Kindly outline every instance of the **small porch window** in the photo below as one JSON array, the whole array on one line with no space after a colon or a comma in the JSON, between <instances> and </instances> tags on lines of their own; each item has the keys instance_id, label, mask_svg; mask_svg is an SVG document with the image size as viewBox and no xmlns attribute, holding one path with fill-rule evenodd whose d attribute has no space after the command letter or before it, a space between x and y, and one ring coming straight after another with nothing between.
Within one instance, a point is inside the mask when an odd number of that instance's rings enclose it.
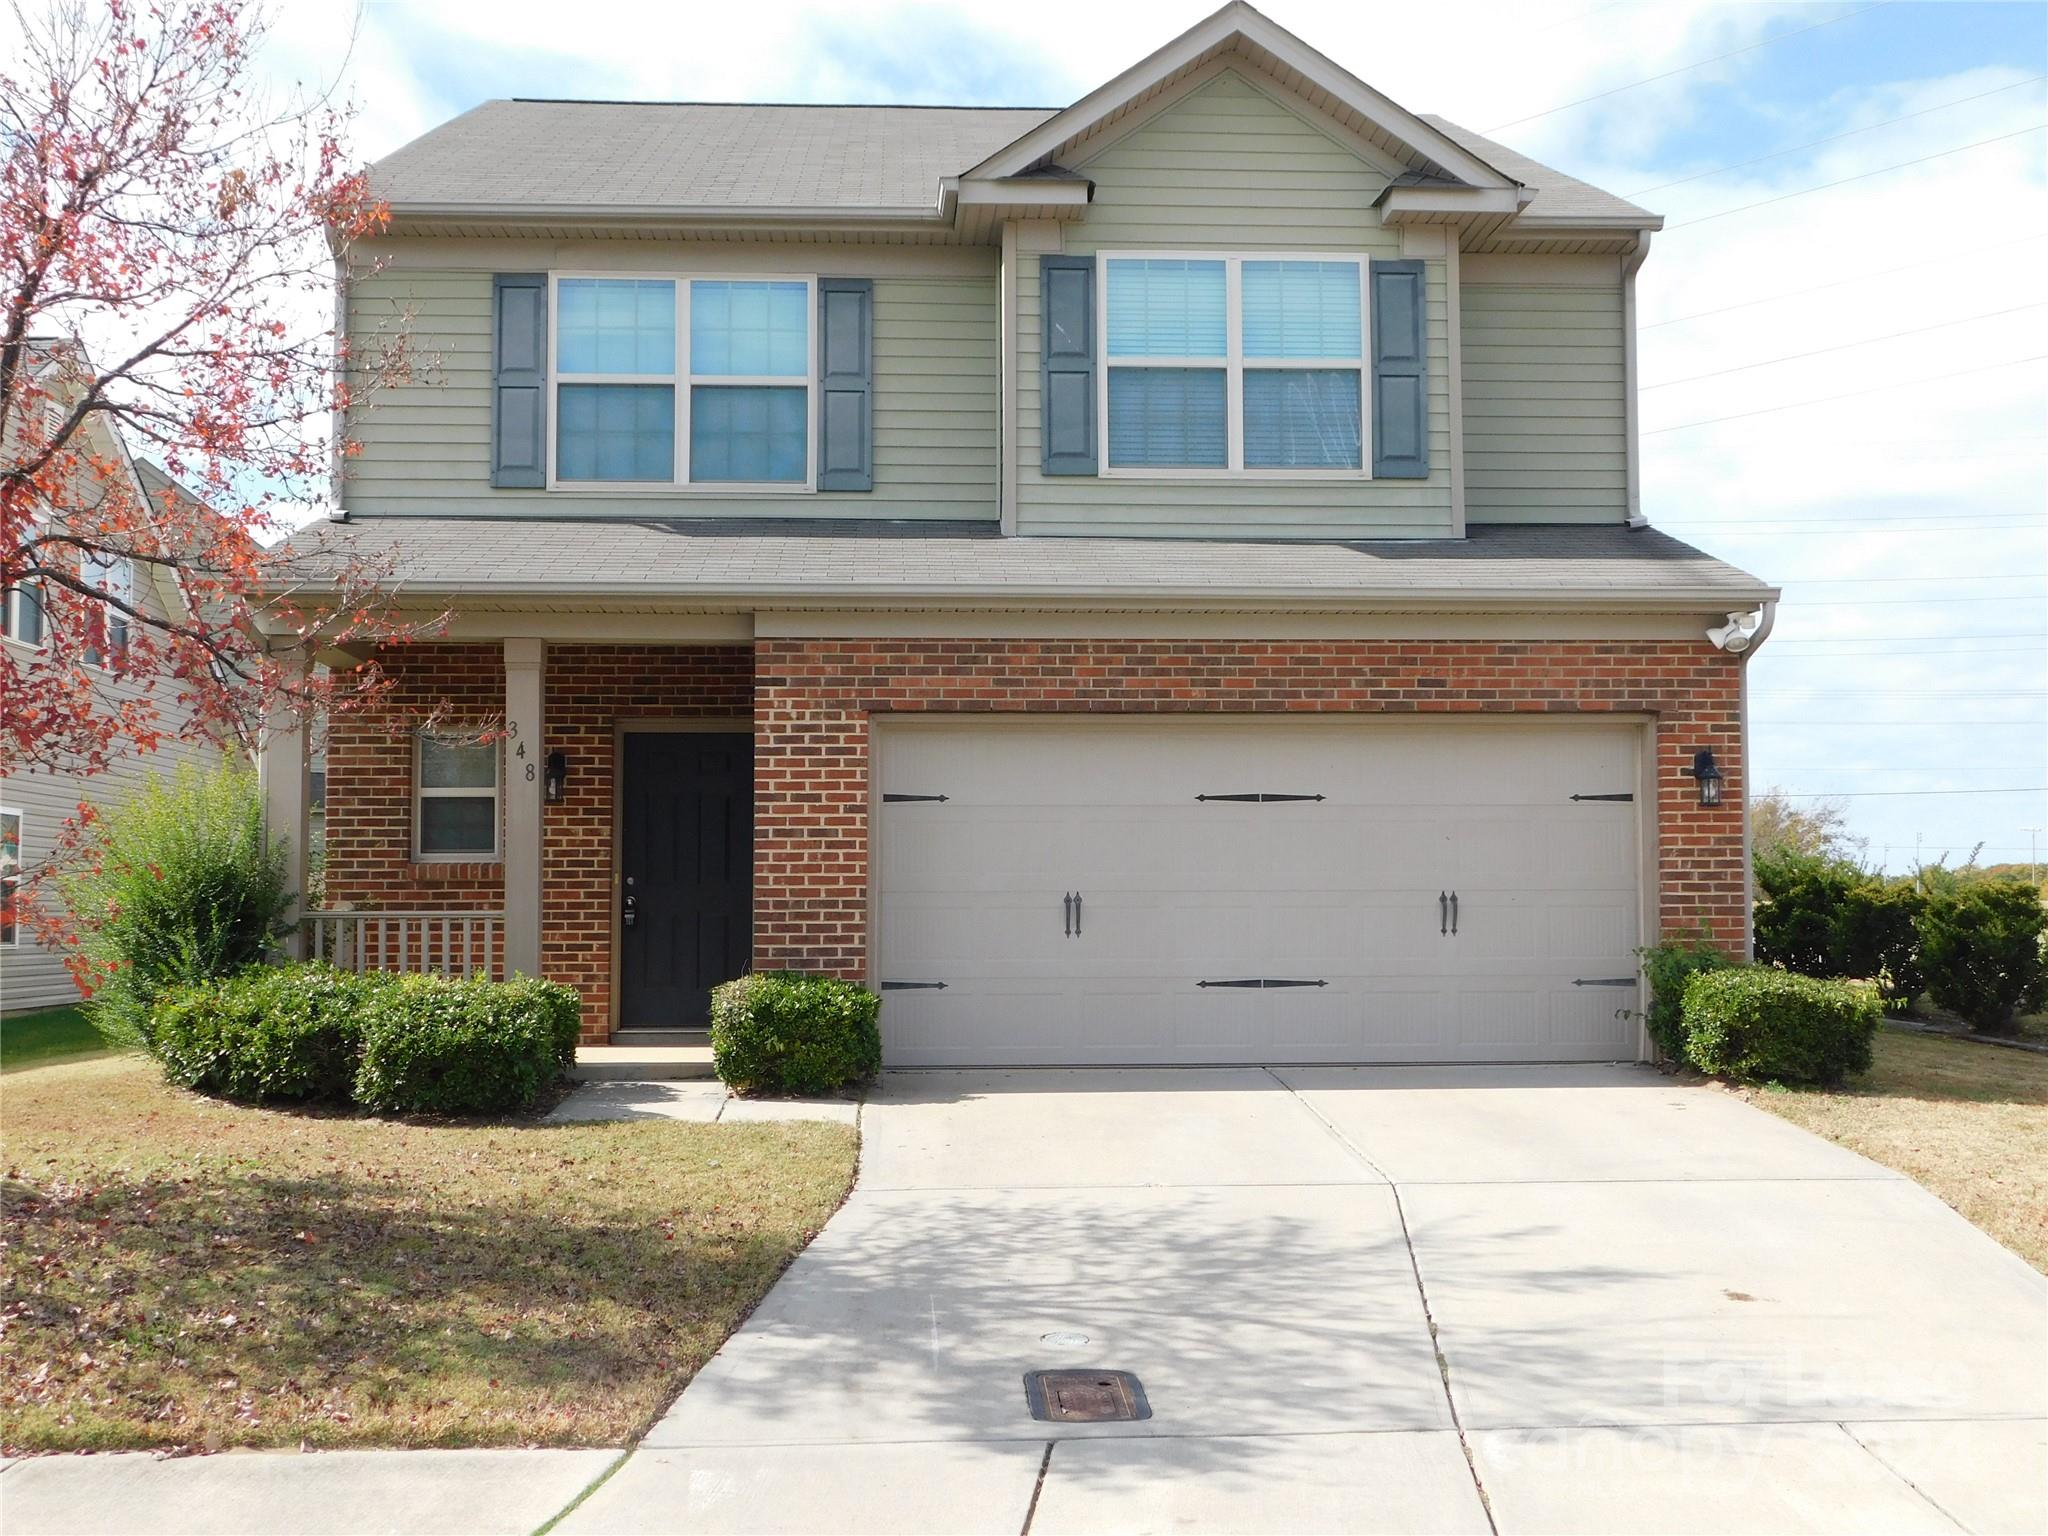
<instances>
[{"instance_id":1,"label":"small porch window","mask_svg":"<svg viewBox=\"0 0 2048 1536\"><path fill-rule=\"evenodd\" d=\"M19 810L0 809L0 947L13 947L18 937L16 903L22 863L23 816Z\"/></svg>"},{"instance_id":2,"label":"small porch window","mask_svg":"<svg viewBox=\"0 0 2048 1536\"><path fill-rule=\"evenodd\" d=\"M500 749L497 740L484 741L471 734L423 731L416 739L416 852L422 862L446 862L496 859L500 853Z\"/></svg>"}]
</instances>

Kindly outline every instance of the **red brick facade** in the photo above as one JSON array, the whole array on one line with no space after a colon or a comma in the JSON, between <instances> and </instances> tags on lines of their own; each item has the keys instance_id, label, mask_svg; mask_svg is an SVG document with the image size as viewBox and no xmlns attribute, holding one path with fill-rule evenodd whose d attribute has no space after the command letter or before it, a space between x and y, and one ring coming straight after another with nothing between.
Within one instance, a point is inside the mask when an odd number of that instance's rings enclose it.
<instances>
[{"instance_id":1,"label":"red brick facade","mask_svg":"<svg viewBox=\"0 0 2048 1536\"><path fill-rule=\"evenodd\" d=\"M570 754L568 797L543 811L542 969L583 992L587 1039L603 1039L610 1020L614 726L619 719L730 716L753 710L756 739L755 963L863 975L868 909L868 720L884 712L1527 713L1620 712L1656 715L1661 923L1667 932L1708 927L1725 945L1740 945L1745 920L1738 661L1698 641L1227 641L763 639L756 648L549 646L545 684L546 748ZM328 900L366 906L496 906L503 897L497 865L421 865L411 861L410 736L367 721L344 721L329 742ZM388 656L400 709L420 713L446 698L463 718L488 719L503 703L503 662L497 645L426 645ZM1728 776L1724 805L1702 809L1689 769L1700 747L1714 750Z\"/></svg>"}]
</instances>

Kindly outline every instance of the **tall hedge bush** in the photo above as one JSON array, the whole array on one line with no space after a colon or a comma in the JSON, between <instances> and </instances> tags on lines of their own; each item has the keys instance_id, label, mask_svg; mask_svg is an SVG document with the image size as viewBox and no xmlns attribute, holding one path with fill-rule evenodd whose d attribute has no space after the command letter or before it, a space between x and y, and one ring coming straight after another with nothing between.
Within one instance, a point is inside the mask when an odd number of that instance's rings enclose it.
<instances>
[{"instance_id":1,"label":"tall hedge bush","mask_svg":"<svg viewBox=\"0 0 2048 1536\"><path fill-rule=\"evenodd\" d=\"M285 929L293 893L286 891L282 850L267 849L261 796L254 772L229 765L204 772L186 765L168 782L152 774L130 800L110 813L93 843L54 877L95 978L89 1008L94 1024L114 1043L152 1048L151 1010L166 988L228 977L259 960Z\"/></svg>"},{"instance_id":2,"label":"tall hedge bush","mask_svg":"<svg viewBox=\"0 0 2048 1536\"><path fill-rule=\"evenodd\" d=\"M1982 1032L2011 1032L2019 1015L2048 1005L2048 963L2044 963L2044 930L2048 924L2037 888L2015 880L1984 879L1943 884L1928 900L1920 919L1922 961L1931 998Z\"/></svg>"},{"instance_id":3,"label":"tall hedge bush","mask_svg":"<svg viewBox=\"0 0 2048 1536\"><path fill-rule=\"evenodd\" d=\"M1876 981L1887 1000L1900 1004L1917 995L1924 985L1918 921L1924 900L1910 882L1887 880L1844 859L1783 849L1757 856L1755 870L1759 899L1753 916L1757 960L1816 977Z\"/></svg>"},{"instance_id":4,"label":"tall hedge bush","mask_svg":"<svg viewBox=\"0 0 2048 1536\"><path fill-rule=\"evenodd\" d=\"M1809 977L1767 966L1745 966L1697 975L1686 986L1683 1008L1686 1060L1705 1073L1744 1080L1827 1085L1870 1069L1872 1042L1881 1018L1881 1003L1876 988L1858 983Z\"/></svg>"}]
</instances>

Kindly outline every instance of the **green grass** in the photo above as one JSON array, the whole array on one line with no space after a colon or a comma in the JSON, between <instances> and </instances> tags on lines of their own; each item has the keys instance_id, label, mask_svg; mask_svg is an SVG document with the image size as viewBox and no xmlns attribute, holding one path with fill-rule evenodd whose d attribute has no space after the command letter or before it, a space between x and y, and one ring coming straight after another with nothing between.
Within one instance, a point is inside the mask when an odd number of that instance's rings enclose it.
<instances>
[{"instance_id":1,"label":"green grass","mask_svg":"<svg viewBox=\"0 0 2048 1536\"><path fill-rule=\"evenodd\" d=\"M9 1072L104 1054L110 1049L77 1004L0 1019L0 1071Z\"/></svg>"},{"instance_id":2,"label":"green grass","mask_svg":"<svg viewBox=\"0 0 2048 1536\"><path fill-rule=\"evenodd\" d=\"M838 1206L852 1181L857 1140L852 1128L832 1124L710 1125L651 1120L608 1124L428 1123L238 1107L166 1087L146 1060L118 1057L51 1068L8 1084L0 1285L8 1299L0 1349L0 1448L10 1452L251 1447L622 1446L638 1436L728 1336Z\"/></svg>"}]
</instances>

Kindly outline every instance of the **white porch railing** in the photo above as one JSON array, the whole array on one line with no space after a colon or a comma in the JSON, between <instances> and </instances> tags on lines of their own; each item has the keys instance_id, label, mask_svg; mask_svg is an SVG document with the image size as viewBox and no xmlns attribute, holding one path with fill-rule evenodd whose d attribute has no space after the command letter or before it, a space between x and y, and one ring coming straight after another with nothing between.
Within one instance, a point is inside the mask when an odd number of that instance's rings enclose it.
<instances>
[{"instance_id":1,"label":"white porch railing","mask_svg":"<svg viewBox=\"0 0 2048 1536\"><path fill-rule=\"evenodd\" d=\"M498 911L413 911L367 910L314 912L303 917L308 943L308 957L354 972L377 971L498 978L502 965L502 913Z\"/></svg>"}]
</instances>

